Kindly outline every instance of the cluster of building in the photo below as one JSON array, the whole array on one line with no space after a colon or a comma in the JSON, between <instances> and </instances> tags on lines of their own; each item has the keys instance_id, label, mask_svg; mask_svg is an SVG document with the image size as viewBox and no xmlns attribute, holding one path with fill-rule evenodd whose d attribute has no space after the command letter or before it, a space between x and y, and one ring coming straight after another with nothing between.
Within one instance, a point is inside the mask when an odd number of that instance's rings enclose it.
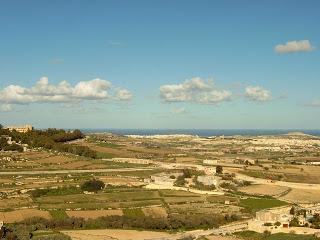
<instances>
[{"instance_id":1,"label":"cluster of building","mask_svg":"<svg viewBox=\"0 0 320 240\"><path fill-rule=\"evenodd\" d=\"M314 138L304 138L302 137L293 139L284 137L285 138L259 138L251 140L250 142L252 145L244 149L248 152L262 151L279 152L279 151L292 152L300 152L305 150L306 149L319 148L320 146L320 139Z\"/></svg>"},{"instance_id":2,"label":"cluster of building","mask_svg":"<svg viewBox=\"0 0 320 240\"><path fill-rule=\"evenodd\" d=\"M256 228L263 228L263 229L267 228L271 230L275 228L289 228L294 219L294 226L297 227L297 226L302 227L306 227L310 226L310 222L315 216L320 214L320 205L312 205L310 206L304 206L306 207L298 206L293 207L289 206L269 209L263 210L256 213L256 216L252 223Z\"/></svg>"},{"instance_id":3,"label":"cluster of building","mask_svg":"<svg viewBox=\"0 0 320 240\"><path fill-rule=\"evenodd\" d=\"M2 138L6 139L8 145L17 144L15 145L20 145L23 149L23 151L27 151L28 145L29 144L22 144L21 142L17 142L12 140L12 137L5 135L1 135L0 138Z\"/></svg>"}]
</instances>

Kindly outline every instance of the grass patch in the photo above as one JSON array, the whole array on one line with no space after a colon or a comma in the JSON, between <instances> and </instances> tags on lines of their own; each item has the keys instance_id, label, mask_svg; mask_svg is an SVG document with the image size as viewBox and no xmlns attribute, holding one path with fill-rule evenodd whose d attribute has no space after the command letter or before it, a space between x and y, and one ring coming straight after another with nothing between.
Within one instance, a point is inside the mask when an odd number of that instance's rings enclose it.
<instances>
[{"instance_id":1,"label":"grass patch","mask_svg":"<svg viewBox=\"0 0 320 240\"><path fill-rule=\"evenodd\" d=\"M100 142L95 145L97 145L102 147L113 148L117 148L122 147L120 145L108 142Z\"/></svg>"},{"instance_id":2,"label":"grass patch","mask_svg":"<svg viewBox=\"0 0 320 240\"><path fill-rule=\"evenodd\" d=\"M71 187L62 187L54 189L48 189L50 188L44 189L40 189L32 190L30 193L33 198L37 198L43 196L56 196L63 195L76 194L81 193L81 189L78 188L73 186L69 186Z\"/></svg>"},{"instance_id":3,"label":"grass patch","mask_svg":"<svg viewBox=\"0 0 320 240\"><path fill-rule=\"evenodd\" d=\"M114 154L110 153L101 152L97 152L97 158L100 159L104 159L102 158L109 159L113 158L116 156Z\"/></svg>"},{"instance_id":4,"label":"grass patch","mask_svg":"<svg viewBox=\"0 0 320 240\"><path fill-rule=\"evenodd\" d=\"M260 210L270 208L284 206L288 204L286 202L275 199L259 198L248 198L246 199L240 199L240 206L243 207L251 212L255 212Z\"/></svg>"},{"instance_id":5,"label":"grass patch","mask_svg":"<svg viewBox=\"0 0 320 240\"><path fill-rule=\"evenodd\" d=\"M125 216L132 217L143 217L145 216L141 208L126 208L128 209L123 209L123 213Z\"/></svg>"},{"instance_id":6,"label":"grass patch","mask_svg":"<svg viewBox=\"0 0 320 240\"><path fill-rule=\"evenodd\" d=\"M49 211L49 212L53 219L58 220L62 220L68 218L68 217L65 211L63 210L53 210Z\"/></svg>"},{"instance_id":7,"label":"grass patch","mask_svg":"<svg viewBox=\"0 0 320 240\"><path fill-rule=\"evenodd\" d=\"M302 235L287 233L278 233L270 235L255 232L251 231L245 231L243 232L239 232L234 234L243 239L254 240L262 240L260 239L267 240L316 240L317 238L312 235Z\"/></svg>"}]
</instances>

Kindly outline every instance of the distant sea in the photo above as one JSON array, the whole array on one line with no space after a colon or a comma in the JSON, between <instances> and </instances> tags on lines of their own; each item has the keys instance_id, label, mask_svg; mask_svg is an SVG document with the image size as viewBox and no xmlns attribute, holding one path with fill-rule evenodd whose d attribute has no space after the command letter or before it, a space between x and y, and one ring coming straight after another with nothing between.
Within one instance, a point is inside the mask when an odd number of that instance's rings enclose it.
<instances>
[{"instance_id":1,"label":"distant sea","mask_svg":"<svg viewBox=\"0 0 320 240\"><path fill-rule=\"evenodd\" d=\"M320 136L320 130L314 130L292 129L280 129L282 130L276 129L80 129L85 133L102 133L106 132L121 135L164 135L177 134L196 135L205 137L214 136L220 136L225 135L223 136L244 135L254 136L263 135L275 135L286 134L290 132L302 132L309 135Z\"/></svg>"}]
</instances>

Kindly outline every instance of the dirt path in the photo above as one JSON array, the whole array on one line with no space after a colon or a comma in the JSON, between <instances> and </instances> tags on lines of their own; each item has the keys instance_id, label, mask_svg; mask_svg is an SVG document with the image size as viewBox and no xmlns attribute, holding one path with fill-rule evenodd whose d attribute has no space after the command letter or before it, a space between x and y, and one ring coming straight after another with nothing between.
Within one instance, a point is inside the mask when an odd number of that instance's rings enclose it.
<instances>
[{"instance_id":1,"label":"dirt path","mask_svg":"<svg viewBox=\"0 0 320 240\"><path fill-rule=\"evenodd\" d=\"M5 171L7 172L2 171L1 170L0 175L28 175L57 174L62 174L81 173L98 173L117 172L121 172L140 171L151 170L156 169L152 167L148 167L142 168L144 167L140 168L127 168L107 169L88 169L60 170L43 170L29 171L31 170L23 171Z\"/></svg>"},{"instance_id":2,"label":"dirt path","mask_svg":"<svg viewBox=\"0 0 320 240\"><path fill-rule=\"evenodd\" d=\"M270 185L274 185L286 187L296 189L301 189L316 190L320 190L320 184L316 184L298 183L291 182L277 181L272 181L267 179L257 178L252 177L242 174L236 173L236 178L238 179L252 182L256 184Z\"/></svg>"}]
</instances>

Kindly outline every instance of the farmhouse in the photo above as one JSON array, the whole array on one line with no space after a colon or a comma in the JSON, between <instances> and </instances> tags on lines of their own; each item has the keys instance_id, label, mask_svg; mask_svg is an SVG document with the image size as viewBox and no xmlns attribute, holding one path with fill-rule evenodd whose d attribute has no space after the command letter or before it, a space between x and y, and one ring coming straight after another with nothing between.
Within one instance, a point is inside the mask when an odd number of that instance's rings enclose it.
<instances>
[{"instance_id":1,"label":"farmhouse","mask_svg":"<svg viewBox=\"0 0 320 240\"><path fill-rule=\"evenodd\" d=\"M256 160L255 159L247 158L241 158L237 157L234 161L235 164L241 164L250 165L254 165L256 164Z\"/></svg>"},{"instance_id":2,"label":"farmhouse","mask_svg":"<svg viewBox=\"0 0 320 240\"><path fill-rule=\"evenodd\" d=\"M289 224L293 217L289 212L289 208L287 207L282 208L270 209L263 210L256 213L255 221L259 221L263 224L273 224L277 222L280 222L282 227L287 228L289 227Z\"/></svg>"},{"instance_id":3,"label":"farmhouse","mask_svg":"<svg viewBox=\"0 0 320 240\"><path fill-rule=\"evenodd\" d=\"M216 165L218 162L218 160L205 159L204 161L203 159L203 165Z\"/></svg>"},{"instance_id":4,"label":"farmhouse","mask_svg":"<svg viewBox=\"0 0 320 240\"><path fill-rule=\"evenodd\" d=\"M197 181L207 186L211 186L213 185L217 186L219 182L219 179L217 177L208 175L202 175L204 176L199 176L197 177Z\"/></svg>"},{"instance_id":5,"label":"farmhouse","mask_svg":"<svg viewBox=\"0 0 320 240\"><path fill-rule=\"evenodd\" d=\"M308 164L313 165L320 165L320 161L311 161L313 162L308 162Z\"/></svg>"},{"instance_id":6,"label":"farmhouse","mask_svg":"<svg viewBox=\"0 0 320 240\"><path fill-rule=\"evenodd\" d=\"M159 174L151 176L151 182L157 185L160 185L168 187L173 187L176 180L176 178L178 176L173 177L175 178L169 176L169 175L161 174Z\"/></svg>"}]
</instances>

